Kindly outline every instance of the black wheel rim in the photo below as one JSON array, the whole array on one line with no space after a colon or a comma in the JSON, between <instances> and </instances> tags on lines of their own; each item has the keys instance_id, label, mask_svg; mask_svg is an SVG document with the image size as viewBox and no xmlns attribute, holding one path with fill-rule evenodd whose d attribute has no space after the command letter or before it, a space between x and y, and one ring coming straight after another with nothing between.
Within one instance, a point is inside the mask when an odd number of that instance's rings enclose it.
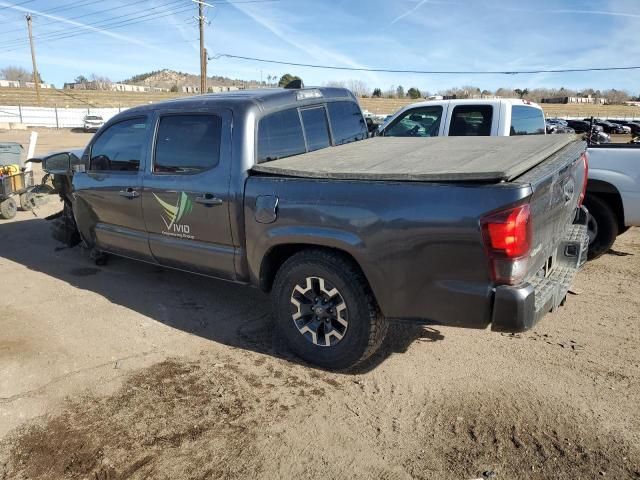
<instances>
[{"instance_id":1,"label":"black wheel rim","mask_svg":"<svg viewBox=\"0 0 640 480\"><path fill-rule=\"evenodd\" d=\"M301 335L312 344L322 347L331 347L343 340L348 327L348 312L346 304L341 294L337 288L321 277L306 277L304 281L294 285L290 298L293 323Z\"/></svg>"}]
</instances>

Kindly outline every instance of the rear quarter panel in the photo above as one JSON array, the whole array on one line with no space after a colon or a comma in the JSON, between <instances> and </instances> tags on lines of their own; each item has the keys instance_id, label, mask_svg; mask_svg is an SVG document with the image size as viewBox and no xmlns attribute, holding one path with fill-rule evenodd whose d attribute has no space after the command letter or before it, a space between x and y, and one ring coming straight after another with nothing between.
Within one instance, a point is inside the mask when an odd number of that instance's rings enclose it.
<instances>
[{"instance_id":1,"label":"rear quarter panel","mask_svg":"<svg viewBox=\"0 0 640 480\"><path fill-rule=\"evenodd\" d=\"M261 176L250 176L247 181L245 199L246 242L248 266L253 283L259 278L262 259L274 247L284 244L303 244L323 246L343 250L356 260L366 276L384 315L391 318L418 319L455 325L482 328L489 324L492 286L479 226L479 217L485 213L519 201L531 194L530 186L513 184L481 185L347 181L329 181ZM256 222L256 199L262 195L278 196L277 220L268 224Z\"/></svg>"}]
</instances>

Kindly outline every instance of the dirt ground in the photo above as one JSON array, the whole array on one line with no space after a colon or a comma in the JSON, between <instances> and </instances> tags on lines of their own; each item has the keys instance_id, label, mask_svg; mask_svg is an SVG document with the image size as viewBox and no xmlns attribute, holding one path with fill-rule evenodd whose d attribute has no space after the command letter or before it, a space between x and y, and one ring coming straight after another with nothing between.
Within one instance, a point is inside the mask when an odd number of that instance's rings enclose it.
<instances>
[{"instance_id":1,"label":"dirt ground","mask_svg":"<svg viewBox=\"0 0 640 480\"><path fill-rule=\"evenodd\" d=\"M566 306L545 317L532 331L516 335L443 327L394 324L381 352L356 372L330 373L305 366L289 353L272 328L267 297L253 289L114 258L104 267L95 266L81 248L65 249L50 238L48 216L61 206L53 199L35 215L22 211L14 221L0 223L0 276L6 288L0 297L0 479L89 479L93 480L266 478L451 479L493 478L500 479L640 479L640 228L621 235L610 253L588 264L579 275ZM59 137L75 140L77 133Z\"/></svg>"}]
</instances>

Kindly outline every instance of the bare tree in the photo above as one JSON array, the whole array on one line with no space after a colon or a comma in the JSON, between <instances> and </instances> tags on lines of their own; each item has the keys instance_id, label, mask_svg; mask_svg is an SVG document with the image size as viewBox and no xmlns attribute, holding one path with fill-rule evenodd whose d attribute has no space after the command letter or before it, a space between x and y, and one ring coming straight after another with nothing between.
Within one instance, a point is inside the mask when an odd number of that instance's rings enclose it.
<instances>
[{"instance_id":1,"label":"bare tree","mask_svg":"<svg viewBox=\"0 0 640 480\"><path fill-rule=\"evenodd\" d=\"M12 81L29 82L33 81L32 73L21 67L17 66L8 66L0 69L0 77Z\"/></svg>"},{"instance_id":2,"label":"bare tree","mask_svg":"<svg viewBox=\"0 0 640 480\"><path fill-rule=\"evenodd\" d=\"M361 80L357 79L352 79L347 82L347 88L353 92L357 97L362 97L369 96L370 91L368 85Z\"/></svg>"},{"instance_id":3,"label":"bare tree","mask_svg":"<svg viewBox=\"0 0 640 480\"><path fill-rule=\"evenodd\" d=\"M108 77L96 75L95 73L91 73L90 77L93 87L93 89L98 90L109 90L112 82Z\"/></svg>"}]
</instances>

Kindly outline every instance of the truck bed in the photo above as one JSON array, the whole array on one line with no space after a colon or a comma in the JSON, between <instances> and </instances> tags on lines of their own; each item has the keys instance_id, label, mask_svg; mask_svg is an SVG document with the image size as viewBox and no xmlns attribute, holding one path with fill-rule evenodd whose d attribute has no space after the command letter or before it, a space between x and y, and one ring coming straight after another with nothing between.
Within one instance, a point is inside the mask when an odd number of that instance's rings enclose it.
<instances>
[{"instance_id":1,"label":"truck bed","mask_svg":"<svg viewBox=\"0 0 640 480\"><path fill-rule=\"evenodd\" d=\"M495 182L512 180L531 169L570 144L579 140L575 135L532 135L508 137L450 137L416 138L380 137L263 163L253 167L252 171L267 174L306 178L357 180L366 180L459 182L464 181Z\"/></svg>"}]
</instances>

